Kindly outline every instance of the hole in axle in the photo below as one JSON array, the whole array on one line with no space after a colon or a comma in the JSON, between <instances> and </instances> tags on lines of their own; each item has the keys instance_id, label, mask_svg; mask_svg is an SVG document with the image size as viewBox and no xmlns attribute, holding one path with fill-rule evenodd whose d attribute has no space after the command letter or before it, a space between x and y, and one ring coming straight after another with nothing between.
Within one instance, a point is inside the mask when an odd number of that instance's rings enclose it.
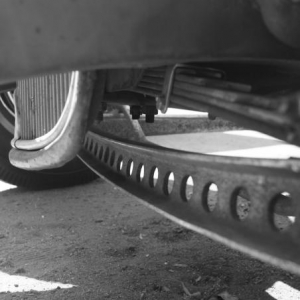
<instances>
[{"instance_id":1,"label":"hole in axle","mask_svg":"<svg viewBox=\"0 0 300 300\"><path fill-rule=\"evenodd\" d=\"M117 171L121 172L120 171L122 170L123 166L123 157L124 156L120 155L117 161Z\"/></svg>"},{"instance_id":2,"label":"hole in axle","mask_svg":"<svg viewBox=\"0 0 300 300\"><path fill-rule=\"evenodd\" d=\"M91 141L90 139L89 152L92 152L94 144L92 139Z\"/></svg>"},{"instance_id":3,"label":"hole in axle","mask_svg":"<svg viewBox=\"0 0 300 300\"><path fill-rule=\"evenodd\" d=\"M110 151L108 146L105 151L104 158L104 162L107 163L109 159L109 157Z\"/></svg>"},{"instance_id":4,"label":"hole in axle","mask_svg":"<svg viewBox=\"0 0 300 300\"><path fill-rule=\"evenodd\" d=\"M294 202L291 196L288 192L281 192L283 193L279 193L272 199L270 209L270 214L271 222L275 230L282 232L288 230L293 224L296 220L295 215L295 207Z\"/></svg>"},{"instance_id":5,"label":"hole in axle","mask_svg":"<svg viewBox=\"0 0 300 300\"><path fill-rule=\"evenodd\" d=\"M203 205L206 210L206 211L210 212L214 211L218 201L218 186L213 182L211 182L206 185L203 191Z\"/></svg>"},{"instance_id":6,"label":"hole in axle","mask_svg":"<svg viewBox=\"0 0 300 300\"><path fill-rule=\"evenodd\" d=\"M94 148L94 154L97 158L97 156L99 149L98 144L96 144Z\"/></svg>"},{"instance_id":7,"label":"hole in axle","mask_svg":"<svg viewBox=\"0 0 300 300\"><path fill-rule=\"evenodd\" d=\"M145 168L143 164L141 163L140 163L137 170L137 180L138 182L142 182L144 177Z\"/></svg>"},{"instance_id":8,"label":"hole in axle","mask_svg":"<svg viewBox=\"0 0 300 300\"><path fill-rule=\"evenodd\" d=\"M110 158L110 166L112 167L115 161L115 151L113 151Z\"/></svg>"},{"instance_id":9,"label":"hole in axle","mask_svg":"<svg viewBox=\"0 0 300 300\"><path fill-rule=\"evenodd\" d=\"M132 159L129 159L127 166L126 173L129 178L131 175L132 175L133 171L134 164Z\"/></svg>"},{"instance_id":10,"label":"hole in axle","mask_svg":"<svg viewBox=\"0 0 300 300\"><path fill-rule=\"evenodd\" d=\"M89 139L86 137L85 136L84 147L86 150L88 147Z\"/></svg>"},{"instance_id":11,"label":"hole in axle","mask_svg":"<svg viewBox=\"0 0 300 300\"><path fill-rule=\"evenodd\" d=\"M158 168L156 167L152 167L152 168L150 172L149 183L152 188L156 186L158 180L159 174Z\"/></svg>"},{"instance_id":12,"label":"hole in axle","mask_svg":"<svg viewBox=\"0 0 300 300\"><path fill-rule=\"evenodd\" d=\"M98 159L101 160L103 155L103 147L102 145L98 154Z\"/></svg>"},{"instance_id":13,"label":"hole in axle","mask_svg":"<svg viewBox=\"0 0 300 300\"><path fill-rule=\"evenodd\" d=\"M170 195L173 189L174 185L174 173L172 172L168 172L165 177L164 181L163 190L165 195Z\"/></svg>"},{"instance_id":14,"label":"hole in axle","mask_svg":"<svg viewBox=\"0 0 300 300\"><path fill-rule=\"evenodd\" d=\"M191 198L193 194L194 182L192 177L191 176L187 176L183 179L181 187L181 195L183 200L185 201L189 201Z\"/></svg>"},{"instance_id":15,"label":"hole in axle","mask_svg":"<svg viewBox=\"0 0 300 300\"><path fill-rule=\"evenodd\" d=\"M251 202L250 197L246 189L244 188L237 188L232 195L232 210L233 214L238 220L242 221L246 219L250 211L251 207Z\"/></svg>"}]
</instances>

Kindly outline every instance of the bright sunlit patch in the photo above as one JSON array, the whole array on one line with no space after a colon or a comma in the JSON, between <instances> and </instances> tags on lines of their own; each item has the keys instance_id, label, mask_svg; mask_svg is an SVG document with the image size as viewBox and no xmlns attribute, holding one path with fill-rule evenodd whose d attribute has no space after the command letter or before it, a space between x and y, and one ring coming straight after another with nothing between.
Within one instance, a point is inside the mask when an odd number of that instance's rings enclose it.
<instances>
[{"instance_id":1,"label":"bright sunlit patch","mask_svg":"<svg viewBox=\"0 0 300 300\"><path fill-rule=\"evenodd\" d=\"M0 181L0 192L11 189L17 188L17 186L6 183L7 182Z\"/></svg>"},{"instance_id":2,"label":"bright sunlit patch","mask_svg":"<svg viewBox=\"0 0 300 300\"><path fill-rule=\"evenodd\" d=\"M204 112L200 112L196 111L186 110L171 108L169 108L166 114L162 114L159 110L158 116L167 117L203 117L207 117L208 114Z\"/></svg>"},{"instance_id":3,"label":"bright sunlit patch","mask_svg":"<svg viewBox=\"0 0 300 300\"><path fill-rule=\"evenodd\" d=\"M293 216L288 216L288 219L292 222L290 223L295 223L296 218Z\"/></svg>"},{"instance_id":4,"label":"bright sunlit patch","mask_svg":"<svg viewBox=\"0 0 300 300\"><path fill-rule=\"evenodd\" d=\"M272 146L260 147L248 149L233 150L225 151L221 151L209 153L210 154L217 155L232 156L241 157L262 158L283 159L287 159L291 157L299 158L300 156L300 148L292 145L282 144L284 145L276 145Z\"/></svg>"},{"instance_id":5,"label":"bright sunlit patch","mask_svg":"<svg viewBox=\"0 0 300 300\"><path fill-rule=\"evenodd\" d=\"M63 289L68 289L76 286L69 284L64 284L56 282L48 282L44 281L17 275L10 275L3 272L0 272L0 293L11 292L9 293L20 292L36 291L40 292L45 291L54 290L58 288Z\"/></svg>"},{"instance_id":6,"label":"bright sunlit patch","mask_svg":"<svg viewBox=\"0 0 300 300\"><path fill-rule=\"evenodd\" d=\"M231 131L226 131L222 133L227 134L235 135L251 137L267 139L275 140L279 140L271 136L264 134L260 132L249 130L233 130Z\"/></svg>"},{"instance_id":7,"label":"bright sunlit patch","mask_svg":"<svg viewBox=\"0 0 300 300\"><path fill-rule=\"evenodd\" d=\"M273 286L266 290L267 293L275 299L278 300L299 300L300 298L300 291L299 291L280 281L278 281L274 283Z\"/></svg>"}]
</instances>

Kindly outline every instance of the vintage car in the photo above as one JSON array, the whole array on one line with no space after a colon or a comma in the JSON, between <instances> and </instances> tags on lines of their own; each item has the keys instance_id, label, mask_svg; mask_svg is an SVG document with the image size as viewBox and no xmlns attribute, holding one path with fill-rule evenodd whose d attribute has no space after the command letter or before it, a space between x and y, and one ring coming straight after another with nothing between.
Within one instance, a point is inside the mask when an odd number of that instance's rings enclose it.
<instances>
[{"instance_id":1,"label":"vintage car","mask_svg":"<svg viewBox=\"0 0 300 300\"><path fill-rule=\"evenodd\" d=\"M300 193L300 161L296 158L281 160L214 156L167 149L148 142L136 121L143 113L149 123L154 122L158 110L165 113L169 107L199 111L205 111L251 129L257 130L298 146L300 145L300 0L199 0L180 1L172 0L108 0L72 0L44 1L2 0L0 4L0 88L1 96L0 109L1 151L0 178L12 184L28 187L56 187L80 184L101 176L136 197L149 206L174 221L229 246L290 271L300 274L300 207L298 200ZM131 138L126 139L102 133L99 128L106 105L128 105L133 120L130 124ZM292 216L295 221L286 231L280 232L274 222L274 214ZM208 203L211 185L218 186L218 197L214 210ZM247 216L241 219L237 208L242 198L249 204ZM193 180L193 193L187 193L189 178Z\"/></svg>"}]
</instances>

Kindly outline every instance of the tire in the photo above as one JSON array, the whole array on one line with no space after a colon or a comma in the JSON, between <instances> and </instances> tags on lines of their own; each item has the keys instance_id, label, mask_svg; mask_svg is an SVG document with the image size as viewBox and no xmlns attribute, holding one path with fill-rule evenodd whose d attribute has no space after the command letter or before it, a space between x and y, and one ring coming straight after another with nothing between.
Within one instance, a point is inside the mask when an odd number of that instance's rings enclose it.
<instances>
[{"instance_id":1,"label":"tire","mask_svg":"<svg viewBox=\"0 0 300 300\"><path fill-rule=\"evenodd\" d=\"M8 154L11 148L10 142L13 137L14 117L3 104L0 100L0 176L0 180L7 182L7 183L22 187L34 189L39 189L58 188L72 186L87 183L99 177L87 167L77 158L74 159L70 162L60 168L41 171L28 171L17 168L11 165L8 158ZM3 101L6 95L2 95Z\"/></svg>"}]
</instances>

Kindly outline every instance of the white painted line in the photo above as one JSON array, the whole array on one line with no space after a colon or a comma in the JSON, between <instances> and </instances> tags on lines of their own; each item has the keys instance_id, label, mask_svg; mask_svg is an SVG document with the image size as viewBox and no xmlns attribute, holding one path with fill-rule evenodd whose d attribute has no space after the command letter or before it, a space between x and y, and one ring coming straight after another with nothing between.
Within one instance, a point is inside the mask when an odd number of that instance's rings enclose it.
<instances>
[{"instance_id":1,"label":"white painted line","mask_svg":"<svg viewBox=\"0 0 300 300\"><path fill-rule=\"evenodd\" d=\"M6 183L7 182L0 181L0 192L11 189L17 188L17 186Z\"/></svg>"},{"instance_id":2,"label":"white painted line","mask_svg":"<svg viewBox=\"0 0 300 300\"><path fill-rule=\"evenodd\" d=\"M267 293L272 297L277 300L299 300L300 298L300 291L299 291L280 281L276 281L273 286L266 290Z\"/></svg>"},{"instance_id":3,"label":"white painted line","mask_svg":"<svg viewBox=\"0 0 300 300\"><path fill-rule=\"evenodd\" d=\"M41 292L45 291L54 290L58 288L63 289L68 289L76 286L75 285L69 284L64 284L56 282L49 282L35 279L17 275L10 275L0 271L0 293L12 293L21 292L36 291Z\"/></svg>"}]
</instances>

